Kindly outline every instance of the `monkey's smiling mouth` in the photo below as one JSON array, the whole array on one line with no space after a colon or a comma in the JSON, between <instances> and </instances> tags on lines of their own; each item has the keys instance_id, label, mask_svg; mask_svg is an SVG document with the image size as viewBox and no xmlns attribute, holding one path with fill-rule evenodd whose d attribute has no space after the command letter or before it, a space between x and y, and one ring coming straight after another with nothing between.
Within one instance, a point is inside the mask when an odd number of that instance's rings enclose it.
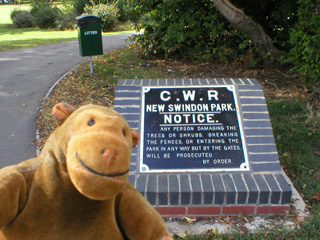
<instances>
[{"instance_id":1,"label":"monkey's smiling mouth","mask_svg":"<svg viewBox=\"0 0 320 240\"><path fill-rule=\"evenodd\" d=\"M92 169L83 162L77 152L75 154L77 159L78 159L82 166L88 170L90 172L103 177L113 177L122 176L128 173L129 171L129 169L124 172L115 174L108 174L100 173Z\"/></svg>"}]
</instances>

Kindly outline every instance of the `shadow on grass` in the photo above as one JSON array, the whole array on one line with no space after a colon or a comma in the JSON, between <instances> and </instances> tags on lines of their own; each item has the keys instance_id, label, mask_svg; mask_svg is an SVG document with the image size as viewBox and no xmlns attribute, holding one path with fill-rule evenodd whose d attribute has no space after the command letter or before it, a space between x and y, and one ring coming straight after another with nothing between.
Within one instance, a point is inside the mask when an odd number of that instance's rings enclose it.
<instances>
[{"instance_id":1,"label":"shadow on grass","mask_svg":"<svg viewBox=\"0 0 320 240\"><path fill-rule=\"evenodd\" d=\"M16 28L13 24L1 23L0 24L0 34L8 34L12 35L28 33L36 32L40 32L40 31L45 33L46 32L55 32L58 30L54 29L42 29L33 27L27 28ZM63 32L62 30L61 32Z\"/></svg>"},{"instance_id":2,"label":"shadow on grass","mask_svg":"<svg viewBox=\"0 0 320 240\"><path fill-rule=\"evenodd\" d=\"M6 51L8 50L17 49L36 46L41 45L56 43L73 40L77 40L77 33L65 33L64 31L58 32L56 35L57 30L53 29L26 28L17 28L13 26L15 25L10 24L6 24L0 23L0 35L4 36L5 35L11 36L15 36L14 39L10 39L10 37L6 38L0 36L0 52Z\"/></svg>"},{"instance_id":3,"label":"shadow on grass","mask_svg":"<svg viewBox=\"0 0 320 240\"><path fill-rule=\"evenodd\" d=\"M76 38L56 38L40 39L34 38L36 39L24 40L16 40L5 42L1 42L0 45L0 52L16 49L38 46L42 45L51 44L69 41L76 40L78 39Z\"/></svg>"},{"instance_id":4,"label":"shadow on grass","mask_svg":"<svg viewBox=\"0 0 320 240\"><path fill-rule=\"evenodd\" d=\"M7 24L1 23L0 26L0 33L3 34L8 34L12 35L21 34L28 32L32 32L39 31L39 29L33 28L17 28L12 24Z\"/></svg>"}]
</instances>

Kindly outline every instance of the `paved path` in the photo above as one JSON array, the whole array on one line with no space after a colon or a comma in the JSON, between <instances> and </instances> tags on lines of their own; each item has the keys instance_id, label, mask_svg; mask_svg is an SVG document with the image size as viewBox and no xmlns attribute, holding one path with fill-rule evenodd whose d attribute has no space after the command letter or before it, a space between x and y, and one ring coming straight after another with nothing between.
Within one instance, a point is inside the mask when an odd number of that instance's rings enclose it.
<instances>
[{"instance_id":1,"label":"paved path","mask_svg":"<svg viewBox=\"0 0 320 240\"><path fill-rule=\"evenodd\" d=\"M67 42L4 52L0 53L0 168L26 160L35 156L35 144L36 118L42 99L53 84L67 72L78 64L88 60L88 57L81 57L79 53L78 41ZM126 40L131 33L103 37L104 52L125 46L127 44Z\"/></svg>"}]
</instances>

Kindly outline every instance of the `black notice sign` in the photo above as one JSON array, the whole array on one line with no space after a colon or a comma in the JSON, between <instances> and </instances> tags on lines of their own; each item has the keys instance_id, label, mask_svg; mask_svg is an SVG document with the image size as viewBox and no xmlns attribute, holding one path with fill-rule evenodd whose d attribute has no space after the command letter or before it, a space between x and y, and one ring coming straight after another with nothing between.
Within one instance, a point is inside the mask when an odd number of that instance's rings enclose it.
<instances>
[{"instance_id":1,"label":"black notice sign","mask_svg":"<svg viewBox=\"0 0 320 240\"><path fill-rule=\"evenodd\" d=\"M225 86L205 87L143 87L141 132L140 167L141 172L171 172L175 171L179 172L188 171L244 171L249 170L249 165L246 158L246 150L242 135L242 130L238 113L238 107L235 89L233 85L223 85Z\"/></svg>"}]
</instances>

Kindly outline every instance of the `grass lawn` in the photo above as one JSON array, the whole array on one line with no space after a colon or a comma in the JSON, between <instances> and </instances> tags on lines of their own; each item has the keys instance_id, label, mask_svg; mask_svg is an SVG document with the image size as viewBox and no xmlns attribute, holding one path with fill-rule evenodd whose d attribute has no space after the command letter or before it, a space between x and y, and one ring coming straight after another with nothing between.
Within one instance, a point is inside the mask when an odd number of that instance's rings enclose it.
<instances>
[{"instance_id":1,"label":"grass lawn","mask_svg":"<svg viewBox=\"0 0 320 240\"><path fill-rule=\"evenodd\" d=\"M1 3L0 8L0 52L15 49L55 43L73 40L77 40L78 38L77 30L71 30L59 31L51 29L27 28L22 28L18 29L14 27L12 22L10 18L10 14L14 8L28 9L31 6L26 4L21 6L9 5L2 5ZM103 33L103 35L110 35L124 32L111 32L109 33Z\"/></svg>"}]
</instances>

